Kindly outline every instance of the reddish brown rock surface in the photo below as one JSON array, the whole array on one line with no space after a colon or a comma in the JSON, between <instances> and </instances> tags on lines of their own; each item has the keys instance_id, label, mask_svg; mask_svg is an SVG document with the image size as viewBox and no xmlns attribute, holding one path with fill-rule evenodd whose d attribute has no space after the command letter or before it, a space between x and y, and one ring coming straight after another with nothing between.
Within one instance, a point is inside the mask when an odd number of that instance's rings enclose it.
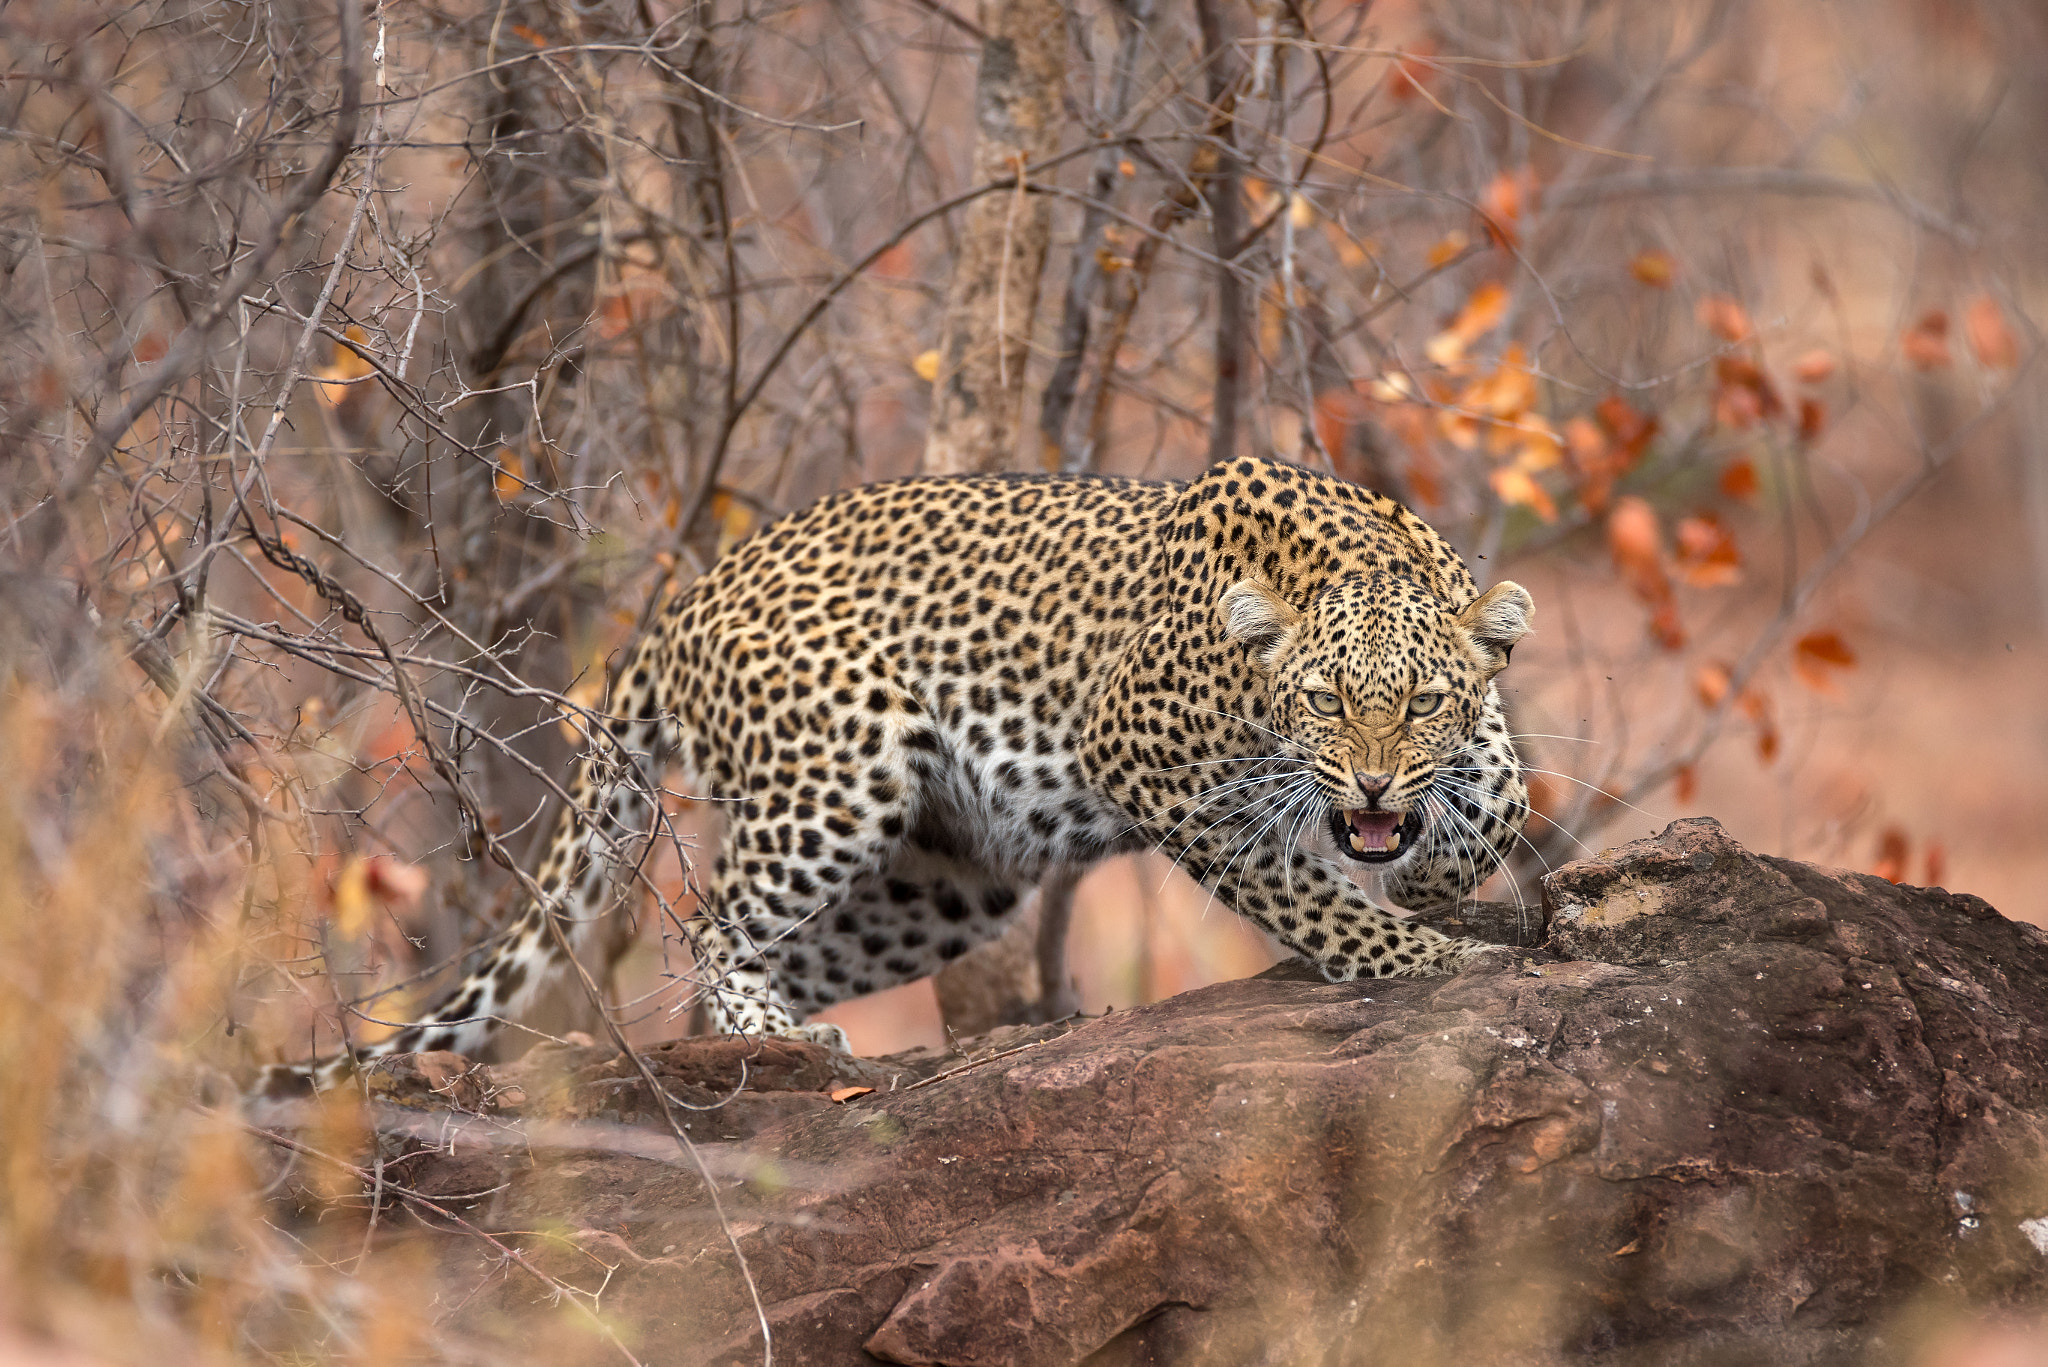
<instances>
[{"instance_id":1,"label":"reddish brown rock surface","mask_svg":"<svg viewBox=\"0 0 2048 1367\"><path fill-rule=\"evenodd\" d=\"M1959 1313L2038 1314L2048 1302L2048 938L1974 899L1749 855L1709 821L1688 821L1550 877L1545 942L1454 978L1332 986L1283 969L1102 1019L996 1037L1011 1053L915 1086L960 1059L841 1060L800 1044L687 1040L650 1054L691 1127L762 1297L780 1363L1814 1364L1917 1361L1932 1327ZM452 1085L445 1055L426 1077L477 1114L383 1108L392 1179L444 1197L495 1189L454 1206L575 1286L602 1286L600 1312L644 1363L760 1362L763 1346L747 1290L694 1167L665 1133L631 1067L599 1050L553 1050ZM580 1315L500 1267L474 1239L452 1235L434 1248L448 1285L477 1287L454 1319L493 1354L522 1361L622 1361ZM848 1084L877 1089L840 1104L825 1091ZM402 1103L418 1074L382 1084Z\"/></svg>"}]
</instances>

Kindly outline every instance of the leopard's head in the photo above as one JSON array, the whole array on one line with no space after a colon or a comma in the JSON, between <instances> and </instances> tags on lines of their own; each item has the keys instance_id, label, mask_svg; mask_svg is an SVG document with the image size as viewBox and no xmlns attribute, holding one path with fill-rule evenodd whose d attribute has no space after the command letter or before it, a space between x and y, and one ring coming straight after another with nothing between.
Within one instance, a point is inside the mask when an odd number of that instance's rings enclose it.
<instances>
[{"instance_id":1,"label":"leopard's head","mask_svg":"<svg viewBox=\"0 0 2048 1367\"><path fill-rule=\"evenodd\" d=\"M1260 580L1246 579L1225 592L1219 604L1226 634L1247 646L1272 689L1272 726L1308 762L1328 803L1327 820L1338 851L1367 864L1389 865L1415 850L1432 815L1456 820L1448 802L1423 800L1434 790L1446 797L1477 777L1456 770L1482 719L1492 681L1507 666L1514 646L1528 630L1534 602L1520 585L1502 581L1458 611L1406 577L1377 573L1338 577L1299 610Z\"/></svg>"}]
</instances>

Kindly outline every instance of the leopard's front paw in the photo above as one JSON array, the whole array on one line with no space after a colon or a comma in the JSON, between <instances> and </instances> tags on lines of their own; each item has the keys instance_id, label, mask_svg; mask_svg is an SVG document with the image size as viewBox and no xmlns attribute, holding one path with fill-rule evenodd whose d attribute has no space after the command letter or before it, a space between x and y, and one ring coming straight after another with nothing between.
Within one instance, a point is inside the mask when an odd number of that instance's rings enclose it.
<instances>
[{"instance_id":1,"label":"leopard's front paw","mask_svg":"<svg viewBox=\"0 0 2048 1367\"><path fill-rule=\"evenodd\" d=\"M1453 939L1446 947L1436 971L1448 973L1462 972L1478 966L1506 962L1496 956L1515 954L1514 947L1498 943L1465 938Z\"/></svg>"},{"instance_id":2,"label":"leopard's front paw","mask_svg":"<svg viewBox=\"0 0 2048 1367\"><path fill-rule=\"evenodd\" d=\"M786 1037L815 1043L845 1054L851 1054L850 1040L843 1029L835 1024L820 1022L815 1022L794 1026L782 1032Z\"/></svg>"}]
</instances>

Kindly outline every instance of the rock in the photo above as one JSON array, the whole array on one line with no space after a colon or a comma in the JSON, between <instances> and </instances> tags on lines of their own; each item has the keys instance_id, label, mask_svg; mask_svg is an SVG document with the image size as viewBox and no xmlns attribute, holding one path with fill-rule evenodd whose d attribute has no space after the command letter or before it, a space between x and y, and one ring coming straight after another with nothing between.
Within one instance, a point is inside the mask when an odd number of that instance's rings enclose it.
<instances>
[{"instance_id":1,"label":"rock","mask_svg":"<svg viewBox=\"0 0 2048 1367\"><path fill-rule=\"evenodd\" d=\"M1095 1020L1007 1032L971 1056L852 1060L782 1041L681 1040L648 1056L686 1112L785 1363L1206 1363L1829 1364L1907 1362L1949 1314L1972 1308L2033 1313L2048 1302L2048 937L1974 899L1753 855L1698 819L1561 870L1546 880L1547 939L1451 978L1330 985L1281 969ZM474 1096L523 1097L472 1115L379 1111L398 1178L421 1190L488 1193L459 1206L556 1278L601 1293L603 1318L647 1364L758 1363L763 1351L752 1300L694 1162L663 1129L636 1073L600 1049L551 1049L480 1079L436 1063ZM489 1249L455 1234L432 1236L446 1285L474 1288L450 1326L505 1360L618 1361L617 1351L532 1281L492 1274ZM874 1088L836 1104L830 1089Z\"/></svg>"}]
</instances>

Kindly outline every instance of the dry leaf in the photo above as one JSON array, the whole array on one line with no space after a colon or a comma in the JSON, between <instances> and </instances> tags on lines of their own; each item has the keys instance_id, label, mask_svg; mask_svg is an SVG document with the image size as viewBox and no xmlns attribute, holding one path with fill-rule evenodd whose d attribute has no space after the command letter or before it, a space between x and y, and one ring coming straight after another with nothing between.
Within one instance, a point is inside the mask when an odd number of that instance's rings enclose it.
<instances>
[{"instance_id":1,"label":"dry leaf","mask_svg":"<svg viewBox=\"0 0 2048 1367\"><path fill-rule=\"evenodd\" d=\"M1317 395L1313 403L1312 426L1321 448L1335 460L1343 460L1351 448L1350 436L1353 426L1367 415L1367 403L1355 390L1344 387L1332 387Z\"/></svg>"},{"instance_id":2,"label":"dry leaf","mask_svg":"<svg viewBox=\"0 0 2048 1367\"><path fill-rule=\"evenodd\" d=\"M1455 258L1469 246L1469 238L1463 231L1453 230L1430 247L1426 257L1428 265L1432 268L1441 267Z\"/></svg>"},{"instance_id":3,"label":"dry leaf","mask_svg":"<svg viewBox=\"0 0 2048 1367\"><path fill-rule=\"evenodd\" d=\"M1624 581L1652 610L1650 634L1666 649L1677 650L1684 644L1684 633L1677 611L1672 586L1663 564L1661 533L1656 511L1640 497L1628 496L1617 501L1608 516L1608 541L1613 560Z\"/></svg>"},{"instance_id":4,"label":"dry leaf","mask_svg":"<svg viewBox=\"0 0 2048 1367\"><path fill-rule=\"evenodd\" d=\"M1797 436L1800 441L1809 444L1815 441L1823 434L1826 424L1826 406L1821 400L1809 397L1801 397L1798 402Z\"/></svg>"},{"instance_id":5,"label":"dry leaf","mask_svg":"<svg viewBox=\"0 0 2048 1367\"><path fill-rule=\"evenodd\" d=\"M1823 630L1805 634L1795 643L1793 661L1795 672L1803 683L1819 692L1834 693L1838 691L1837 672L1855 668L1857 656L1836 631Z\"/></svg>"},{"instance_id":6,"label":"dry leaf","mask_svg":"<svg viewBox=\"0 0 2048 1367\"><path fill-rule=\"evenodd\" d=\"M1743 500L1753 500L1760 491L1760 482L1753 463L1747 455L1736 457L1728 462L1721 471L1718 481L1721 492L1728 497Z\"/></svg>"},{"instance_id":7,"label":"dry leaf","mask_svg":"<svg viewBox=\"0 0 2048 1367\"><path fill-rule=\"evenodd\" d=\"M1424 97L1425 89L1436 68L1427 60L1435 51L1434 45L1424 43L1411 53L1399 55L1392 69L1390 82L1392 96L1398 103Z\"/></svg>"},{"instance_id":8,"label":"dry leaf","mask_svg":"<svg viewBox=\"0 0 2048 1367\"><path fill-rule=\"evenodd\" d=\"M1987 295L1978 295L1966 308L1964 320L1964 332L1973 355L1980 364L1993 369L2012 369L2019 363L2018 344L2001 308L1995 299Z\"/></svg>"},{"instance_id":9,"label":"dry leaf","mask_svg":"<svg viewBox=\"0 0 2048 1367\"><path fill-rule=\"evenodd\" d=\"M414 908L430 883L428 870L384 855L370 856L351 855L334 875L328 889L332 923L338 936L355 937L368 929L376 904L380 901L403 911Z\"/></svg>"},{"instance_id":10,"label":"dry leaf","mask_svg":"<svg viewBox=\"0 0 2048 1367\"><path fill-rule=\"evenodd\" d=\"M1639 282L1652 288L1665 289L1670 287L1676 272L1676 263L1670 255L1660 250L1649 250L1638 254L1629 264L1630 274Z\"/></svg>"},{"instance_id":11,"label":"dry leaf","mask_svg":"<svg viewBox=\"0 0 2048 1367\"><path fill-rule=\"evenodd\" d=\"M1793 362L1791 369L1795 378L1804 384L1817 385L1829 379L1835 372L1837 365L1836 356L1824 349L1813 349L1804 353Z\"/></svg>"},{"instance_id":12,"label":"dry leaf","mask_svg":"<svg viewBox=\"0 0 2048 1367\"><path fill-rule=\"evenodd\" d=\"M1608 519L1608 536L1610 552L1617 566L1632 584L1662 578L1661 532L1656 511L1641 497L1627 496L1617 501Z\"/></svg>"},{"instance_id":13,"label":"dry leaf","mask_svg":"<svg viewBox=\"0 0 2048 1367\"><path fill-rule=\"evenodd\" d=\"M1682 518L1676 525L1674 534L1677 545L1676 566L1681 580L1694 587L1721 587L1739 583L1741 579L1741 560L1731 532L1712 512L1706 512Z\"/></svg>"},{"instance_id":14,"label":"dry leaf","mask_svg":"<svg viewBox=\"0 0 2048 1367\"><path fill-rule=\"evenodd\" d=\"M1486 282L1476 287L1449 326L1426 343L1424 352L1435 364L1449 366L1461 359L1472 344L1496 328L1505 316L1510 300L1508 289L1496 282Z\"/></svg>"},{"instance_id":15,"label":"dry leaf","mask_svg":"<svg viewBox=\"0 0 2048 1367\"><path fill-rule=\"evenodd\" d=\"M1597 404L1594 411L1596 418L1621 449L1621 471L1632 467L1641 456L1660 426L1656 418L1639 412L1618 395L1610 395Z\"/></svg>"},{"instance_id":16,"label":"dry leaf","mask_svg":"<svg viewBox=\"0 0 2048 1367\"><path fill-rule=\"evenodd\" d=\"M1530 507L1544 522L1555 522L1557 514L1556 504L1546 490L1520 465L1508 465L1492 470L1489 480L1498 497L1505 505Z\"/></svg>"},{"instance_id":17,"label":"dry leaf","mask_svg":"<svg viewBox=\"0 0 2048 1367\"><path fill-rule=\"evenodd\" d=\"M493 488L500 501L508 501L517 496L526 486L525 475L522 458L517 451L509 447L500 447L495 454L495 462L493 470Z\"/></svg>"},{"instance_id":18,"label":"dry leaf","mask_svg":"<svg viewBox=\"0 0 2048 1367\"><path fill-rule=\"evenodd\" d=\"M1731 682L1731 673L1727 666L1718 662L1709 662L1697 667L1693 681L1696 694L1704 708L1711 710L1719 705L1727 695Z\"/></svg>"},{"instance_id":19,"label":"dry leaf","mask_svg":"<svg viewBox=\"0 0 2048 1367\"><path fill-rule=\"evenodd\" d=\"M1754 361L1742 356L1726 355L1716 360L1716 374L1719 384L1715 401L1716 420L1722 425L1738 430L1744 429L1764 418L1772 417L1783 411L1783 403L1768 378Z\"/></svg>"},{"instance_id":20,"label":"dry leaf","mask_svg":"<svg viewBox=\"0 0 2048 1367\"><path fill-rule=\"evenodd\" d=\"M614 340L628 331L634 323L631 295L622 290L614 290L605 294L600 303L597 333L602 340Z\"/></svg>"},{"instance_id":21,"label":"dry leaf","mask_svg":"<svg viewBox=\"0 0 2048 1367\"><path fill-rule=\"evenodd\" d=\"M371 894L400 909L409 910L418 904L431 882L431 874L425 867L405 862L388 855L378 855L367 860L367 887Z\"/></svg>"},{"instance_id":22,"label":"dry leaf","mask_svg":"<svg viewBox=\"0 0 2048 1367\"><path fill-rule=\"evenodd\" d=\"M755 511L749 504L735 497L730 490L721 487L714 491L709 503L709 512L719 528L718 554L722 555L728 549L751 533L758 521Z\"/></svg>"},{"instance_id":23,"label":"dry leaf","mask_svg":"<svg viewBox=\"0 0 2048 1367\"><path fill-rule=\"evenodd\" d=\"M1691 804L1697 792L1697 775L1693 765L1684 765L1675 773L1675 797L1680 804Z\"/></svg>"},{"instance_id":24,"label":"dry leaf","mask_svg":"<svg viewBox=\"0 0 2048 1367\"><path fill-rule=\"evenodd\" d=\"M1909 853L1909 842L1905 831L1897 825L1889 825L1880 833L1877 863L1871 872L1895 884L1902 883L1906 876Z\"/></svg>"},{"instance_id":25,"label":"dry leaf","mask_svg":"<svg viewBox=\"0 0 2048 1367\"><path fill-rule=\"evenodd\" d=\"M337 339L331 343L331 357L329 363L315 372L316 383L315 392L320 401L329 407L336 407L349 398L357 386L353 383L372 373L375 368L352 347ZM359 346L367 343L367 333L359 325L350 325L343 329L343 337Z\"/></svg>"},{"instance_id":26,"label":"dry leaf","mask_svg":"<svg viewBox=\"0 0 2048 1367\"><path fill-rule=\"evenodd\" d=\"M874 1087L860 1086L848 1086L833 1089L827 1093L832 1102L842 1104L860 1096L869 1094L875 1091Z\"/></svg>"},{"instance_id":27,"label":"dry leaf","mask_svg":"<svg viewBox=\"0 0 2048 1367\"><path fill-rule=\"evenodd\" d=\"M1949 320L1944 310L1931 310L1923 315L1901 338L1901 351L1907 361L1917 370L1930 371L1945 368L1953 362L1948 342Z\"/></svg>"},{"instance_id":28,"label":"dry leaf","mask_svg":"<svg viewBox=\"0 0 2048 1367\"><path fill-rule=\"evenodd\" d=\"M1741 304L1730 296L1716 294L1704 296L1697 302L1696 311L1699 322L1714 334L1731 343L1738 343L1750 338L1753 330L1749 317Z\"/></svg>"},{"instance_id":29,"label":"dry leaf","mask_svg":"<svg viewBox=\"0 0 2048 1367\"><path fill-rule=\"evenodd\" d=\"M1945 847L1941 841L1933 841L1928 845L1925 855L1925 869L1923 885L1930 887L1941 887L1945 881L1946 861Z\"/></svg>"},{"instance_id":30,"label":"dry leaf","mask_svg":"<svg viewBox=\"0 0 2048 1367\"><path fill-rule=\"evenodd\" d=\"M921 380L927 383L935 382L940 368L940 352L936 349L928 349L918 354L913 361L913 370Z\"/></svg>"},{"instance_id":31,"label":"dry leaf","mask_svg":"<svg viewBox=\"0 0 2048 1367\"><path fill-rule=\"evenodd\" d=\"M1524 167L1513 171L1502 171L1494 177L1480 197L1479 206L1482 228L1496 245L1511 249L1519 246L1521 221L1536 204L1538 184L1533 168Z\"/></svg>"},{"instance_id":32,"label":"dry leaf","mask_svg":"<svg viewBox=\"0 0 2048 1367\"><path fill-rule=\"evenodd\" d=\"M1535 376L1529 370L1526 354L1519 344L1511 344L1506 350L1498 366L1466 387L1458 401L1460 407L1503 421L1512 421L1528 411L1533 405L1537 396Z\"/></svg>"}]
</instances>

